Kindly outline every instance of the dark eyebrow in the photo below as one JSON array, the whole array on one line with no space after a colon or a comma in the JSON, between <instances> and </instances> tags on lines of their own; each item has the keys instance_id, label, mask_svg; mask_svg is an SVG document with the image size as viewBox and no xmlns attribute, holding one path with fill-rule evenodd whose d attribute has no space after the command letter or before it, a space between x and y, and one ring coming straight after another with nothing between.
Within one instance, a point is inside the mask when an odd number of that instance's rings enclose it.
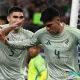
<instances>
[{"instance_id":1,"label":"dark eyebrow","mask_svg":"<svg viewBox=\"0 0 80 80\"><path fill-rule=\"evenodd\" d=\"M23 16L13 16L13 18L20 18L21 19L25 17Z\"/></svg>"},{"instance_id":2,"label":"dark eyebrow","mask_svg":"<svg viewBox=\"0 0 80 80\"><path fill-rule=\"evenodd\" d=\"M49 27L53 24L48 24L44 26Z\"/></svg>"},{"instance_id":3,"label":"dark eyebrow","mask_svg":"<svg viewBox=\"0 0 80 80\"><path fill-rule=\"evenodd\" d=\"M24 16L20 16L20 18L24 18Z\"/></svg>"}]
</instances>

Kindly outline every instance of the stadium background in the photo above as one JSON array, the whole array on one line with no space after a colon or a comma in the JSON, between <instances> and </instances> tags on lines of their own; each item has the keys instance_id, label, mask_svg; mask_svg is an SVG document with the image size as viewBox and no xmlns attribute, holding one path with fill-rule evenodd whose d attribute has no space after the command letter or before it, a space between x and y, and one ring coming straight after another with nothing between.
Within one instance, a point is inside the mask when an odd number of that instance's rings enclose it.
<instances>
[{"instance_id":1,"label":"stadium background","mask_svg":"<svg viewBox=\"0 0 80 80\"><path fill-rule=\"evenodd\" d=\"M42 24L39 20L40 16L42 10L47 6L51 6L51 5L56 7L60 12L61 16L61 21L66 22L64 23L69 24L70 20L70 18L71 4L72 0L0 0L0 16L6 15L5 16L8 14L8 9L13 6L18 6L22 7L23 11L24 9L25 19L26 17L24 24L24 28L27 29L28 29L34 32L40 28L44 26ZM37 20L36 18L37 16Z\"/></svg>"}]
</instances>

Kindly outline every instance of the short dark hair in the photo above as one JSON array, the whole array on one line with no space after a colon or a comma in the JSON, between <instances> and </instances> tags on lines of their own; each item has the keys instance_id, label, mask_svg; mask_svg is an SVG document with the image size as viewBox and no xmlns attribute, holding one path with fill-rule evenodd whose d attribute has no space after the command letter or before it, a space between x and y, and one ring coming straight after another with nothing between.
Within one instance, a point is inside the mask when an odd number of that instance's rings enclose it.
<instances>
[{"instance_id":1,"label":"short dark hair","mask_svg":"<svg viewBox=\"0 0 80 80\"><path fill-rule=\"evenodd\" d=\"M8 11L8 15L9 15L14 12L23 12L22 8L17 6L15 6L11 7Z\"/></svg>"},{"instance_id":2,"label":"short dark hair","mask_svg":"<svg viewBox=\"0 0 80 80\"><path fill-rule=\"evenodd\" d=\"M60 16L59 12L56 8L52 7L49 7L45 8L42 12L40 20L44 22L52 21L53 19L54 18L58 16L59 18Z\"/></svg>"}]
</instances>

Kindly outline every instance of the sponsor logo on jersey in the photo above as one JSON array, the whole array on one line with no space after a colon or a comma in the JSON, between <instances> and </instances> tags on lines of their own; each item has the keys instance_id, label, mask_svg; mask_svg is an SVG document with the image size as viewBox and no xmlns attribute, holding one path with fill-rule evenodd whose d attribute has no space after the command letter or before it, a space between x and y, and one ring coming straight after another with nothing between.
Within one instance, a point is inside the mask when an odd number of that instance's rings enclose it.
<instances>
[{"instance_id":1,"label":"sponsor logo on jersey","mask_svg":"<svg viewBox=\"0 0 80 80\"><path fill-rule=\"evenodd\" d=\"M49 39L45 44L47 45L51 45L51 43Z\"/></svg>"}]
</instances>

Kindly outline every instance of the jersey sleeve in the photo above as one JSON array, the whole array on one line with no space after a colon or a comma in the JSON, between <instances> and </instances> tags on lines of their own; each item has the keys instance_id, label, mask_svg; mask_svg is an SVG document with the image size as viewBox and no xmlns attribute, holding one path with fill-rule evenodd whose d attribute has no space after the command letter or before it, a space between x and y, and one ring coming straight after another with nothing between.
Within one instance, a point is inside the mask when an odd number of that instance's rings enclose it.
<instances>
[{"instance_id":1,"label":"jersey sleeve","mask_svg":"<svg viewBox=\"0 0 80 80\"><path fill-rule=\"evenodd\" d=\"M10 47L18 49L22 49L31 48L29 47L35 46L41 43L40 42L38 39L38 37L35 33L31 38L21 41L8 41L7 39L7 45Z\"/></svg>"},{"instance_id":2,"label":"jersey sleeve","mask_svg":"<svg viewBox=\"0 0 80 80\"><path fill-rule=\"evenodd\" d=\"M75 34L76 39L78 44L80 45L80 30L76 28L72 27L69 27L68 29L74 36Z\"/></svg>"},{"instance_id":3,"label":"jersey sleeve","mask_svg":"<svg viewBox=\"0 0 80 80\"><path fill-rule=\"evenodd\" d=\"M29 36L32 37L34 33L28 30Z\"/></svg>"},{"instance_id":4,"label":"jersey sleeve","mask_svg":"<svg viewBox=\"0 0 80 80\"><path fill-rule=\"evenodd\" d=\"M33 36L25 40L21 41L7 41L7 45L13 48L20 49L20 50L23 49L29 48L33 46L36 46L42 43L42 38L45 31L45 28L44 28L42 29L41 29L34 33Z\"/></svg>"},{"instance_id":5,"label":"jersey sleeve","mask_svg":"<svg viewBox=\"0 0 80 80\"><path fill-rule=\"evenodd\" d=\"M29 36L32 37L34 33L31 31L23 29L24 33Z\"/></svg>"},{"instance_id":6,"label":"jersey sleeve","mask_svg":"<svg viewBox=\"0 0 80 80\"><path fill-rule=\"evenodd\" d=\"M2 29L2 26L0 24L0 29Z\"/></svg>"},{"instance_id":7,"label":"jersey sleeve","mask_svg":"<svg viewBox=\"0 0 80 80\"><path fill-rule=\"evenodd\" d=\"M2 29L6 27L4 25L0 25L0 29Z\"/></svg>"},{"instance_id":8,"label":"jersey sleeve","mask_svg":"<svg viewBox=\"0 0 80 80\"><path fill-rule=\"evenodd\" d=\"M9 26L9 24L4 24L6 25L0 25L0 29L1 29L5 28Z\"/></svg>"}]
</instances>

